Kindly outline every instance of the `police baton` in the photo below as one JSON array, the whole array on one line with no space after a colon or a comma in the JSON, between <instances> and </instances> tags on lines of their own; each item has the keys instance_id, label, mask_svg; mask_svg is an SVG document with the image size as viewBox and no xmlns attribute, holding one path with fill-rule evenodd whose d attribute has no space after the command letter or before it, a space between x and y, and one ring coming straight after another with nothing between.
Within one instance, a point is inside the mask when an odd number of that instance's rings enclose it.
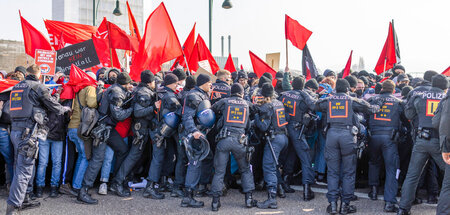
<instances>
[{"instance_id":1,"label":"police baton","mask_svg":"<svg viewBox=\"0 0 450 215\"><path fill-rule=\"evenodd\" d=\"M280 166L274 150L271 142L269 138L270 138L267 134L266 136L266 140L269 145L269 147L271 151L271 153L276 165L276 172L279 177L280 178L281 178L281 181L279 181L280 184L284 184L285 183L282 177L281 177Z\"/></svg>"}]
</instances>

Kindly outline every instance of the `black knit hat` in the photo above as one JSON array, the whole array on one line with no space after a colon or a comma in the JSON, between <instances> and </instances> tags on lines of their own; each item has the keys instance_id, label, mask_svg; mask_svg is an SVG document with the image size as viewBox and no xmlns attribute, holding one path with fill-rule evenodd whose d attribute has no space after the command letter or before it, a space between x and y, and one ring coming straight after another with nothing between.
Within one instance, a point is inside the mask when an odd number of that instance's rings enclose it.
<instances>
[{"instance_id":1,"label":"black knit hat","mask_svg":"<svg viewBox=\"0 0 450 215\"><path fill-rule=\"evenodd\" d=\"M325 79L325 76L321 75L319 75L315 77L316 81L319 83L324 80L322 79Z\"/></svg>"},{"instance_id":2,"label":"black knit hat","mask_svg":"<svg viewBox=\"0 0 450 215\"><path fill-rule=\"evenodd\" d=\"M264 76L271 80L273 80L273 77L271 73L265 72L265 74L264 72L262 76Z\"/></svg>"},{"instance_id":3,"label":"black knit hat","mask_svg":"<svg viewBox=\"0 0 450 215\"><path fill-rule=\"evenodd\" d=\"M303 90L305 84L305 80L303 78L297 77L295 78L294 78L292 82L292 86L294 90Z\"/></svg>"},{"instance_id":4,"label":"black knit hat","mask_svg":"<svg viewBox=\"0 0 450 215\"><path fill-rule=\"evenodd\" d=\"M362 70L358 73L359 77L367 77L371 75L366 71L366 70Z\"/></svg>"},{"instance_id":5,"label":"black knit hat","mask_svg":"<svg viewBox=\"0 0 450 215\"><path fill-rule=\"evenodd\" d=\"M347 80L345 79L341 79L341 78L336 81L336 92L339 93L345 93L349 91L350 87L350 86Z\"/></svg>"},{"instance_id":6,"label":"black knit hat","mask_svg":"<svg viewBox=\"0 0 450 215\"><path fill-rule=\"evenodd\" d=\"M196 85L196 80L194 76L188 76L186 79L184 90L185 89L189 90L195 87Z\"/></svg>"},{"instance_id":7,"label":"black knit hat","mask_svg":"<svg viewBox=\"0 0 450 215\"><path fill-rule=\"evenodd\" d=\"M177 77L179 81L184 80L185 80L187 76L186 77L186 72L183 70L178 68L174 70L173 69L172 73L177 76Z\"/></svg>"},{"instance_id":8,"label":"black knit hat","mask_svg":"<svg viewBox=\"0 0 450 215\"><path fill-rule=\"evenodd\" d=\"M272 97L274 94L274 90L273 86L269 83L266 83L262 86L261 91L261 95L265 97Z\"/></svg>"},{"instance_id":9,"label":"black knit hat","mask_svg":"<svg viewBox=\"0 0 450 215\"><path fill-rule=\"evenodd\" d=\"M376 82L375 89L375 94L380 94L382 88L382 84L378 82L377 84Z\"/></svg>"},{"instance_id":10,"label":"black knit hat","mask_svg":"<svg viewBox=\"0 0 450 215\"><path fill-rule=\"evenodd\" d=\"M164 78L164 81L163 82L165 86L167 86L171 84L175 83L179 81L177 76L171 73L167 74L166 74Z\"/></svg>"},{"instance_id":11,"label":"black knit hat","mask_svg":"<svg viewBox=\"0 0 450 215\"><path fill-rule=\"evenodd\" d=\"M447 76L441 75L443 74L439 74L434 76L433 75L432 82L432 87L435 87L440 89L445 90L448 88L448 81L446 77Z\"/></svg>"},{"instance_id":12,"label":"black knit hat","mask_svg":"<svg viewBox=\"0 0 450 215\"><path fill-rule=\"evenodd\" d=\"M401 96L405 98L406 97L407 97L410 91L413 90L413 87L409 86L404 86L406 87L403 87L401 92Z\"/></svg>"},{"instance_id":13,"label":"black knit hat","mask_svg":"<svg viewBox=\"0 0 450 215\"><path fill-rule=\"evenodd\" d=\"M425 72L423 78L425 80L430 82L432 81L432 77L438 74L440 74L433 70L429 70Z\"/></svg>"},{"instance_id":14,"label":"black knit hat","mask_svg":"<svg viewBox=\"0 0 450 215\"><path fill-rule=\"evenodd\" d=\"M204 74L200 74L197 78L197 86L201 86L205 84L206 83L211 82L211 79L209 75Z\"/></svg>"},{"instance_id":15,"label":"black knit hat","mask_svg":"<svg viewBox=\"0 0 450 215\"><path fill-rule=\"evenodd\" d=\"M328 70L327 72L326 70L326 74L324 71L324 76L327 77L333 76L336 77L336 73L334 71Z\"/></svg>"},{"instance_id":16,"label":"black knit hat","mask_svg":"<svg viewBox=\"0 0 450 215\"><path fill-rule=\"evenodd\" d=\"M231 88L231 95L236 95L238 94L243 95L244 93L244 89L242 85L238 83L236 83L232 85Z\"/></svg>"},{"instance_id":17,"label":"black knit hat","mask_svg":"<svg viewBox=\"0 0 450 215\"><path fill-rule=\"evenodd\" d=\"M235 72L231 73L231 79L234 81L232 82L236 82L238 80L237 76L238 78L238 72Z\"/></svg>"},{"instance_id":18,"label":"black knit hat","mask_svg":"<svg viewBox=\"0 0 450 215\"><path fill-rule=\"evenodd\" d=\"M319 85L317 81L315 79L311 79L309 80L305 83L305 87L307 87L311 88L315 90L318 90L319 89Z\"/></svg>"},{"instance_id":19,"label":"black knit hat","mask_svg":"<svg viewBox=\"0 0 450 215\"><path fill-rule=\"evenodd\" d=\"M351 88L356 88L357 84L357 80L356 77L352 76L347 76L346 75L345 80L347 80Z\"/></svg>"},{"instance_id":20,"label":"black knit hat","mask_svg":"<svg viewBox=\"0 0 450 215\"><path fill-rule=\"evenodd\" d=\"M117 77L117 83L121 85L125 85L130 83L131 81L131 79L128 73L124 72L121 72Z\"/></svg>"},{"instance_id":21,"label":"black knit hat","mask_svg":"<svg viewBox=\"0 0 450 215\"><path fill-rule=\"evenodd\" d=\"M397 65L393 67L392 71L395 71L396 69L400 69L404 71L405 73L405 69L404 66L400 65Z\"/></svg>"},{"instance_id":22,"label":"black knit hat","mask_svg":"<svg viewBox=\"0 0 450 215\"><path fill-rule=\"evenodd\" d=\"M258 87L261 88L262 88L262 86L266 83L271 83L272 81L268 78L265 76L261 76L261 78L259 80Z\"/></svg>"},{"instance_id":23,"label":"black knit hat","mask_svg":"<svg viewBox=\"0 0 450 215\"><path fill-rule=\"evenodd\" d=\"M256 74L252 72L248 74L248 78L258 78Z\"/></svg>"},{"instance_id":24,"label":"black knit hat","mask_svg":"<svg viewBox=\"0 0 450 215\"><path fill-rule=\"evenodd\" d=\"M237 79L235 80L238 80L242 78L247 79L248 79L248 76L246 72L244 71L240 71L238 72L237 73Z\"/></svg>"},{"instance_id":25,"label":"black knit hat","mask_svg":"<svg viewBox=\"0 0 450 215\"><path fill-rule=\"evenodd\" d=\"M284 77L284 72L280 71L276 73L276 79L283 79Z\"/></svg>"},{"instance_id":26,"label":"black knit hat","mask_svg":"<svg viewBox=\"0 0 450 215\"><path fill-rule=\"evenodd\" d=\"M23 66L17 66L14 71L15 72L19 71L20 72L25 76L26 76L26 68Z\"/></svg>"},{"instance_id":27,"label":"black knit hat","mask_svg":"<svg viewBox=\"0 0 450 215\"><path fill-rule=\"evenodd\" d=\"M149 83L153 82L155 79L154 74L149 70L144 70L141 74L141 82L146 84Z\"/></svg>"}]
</instances>

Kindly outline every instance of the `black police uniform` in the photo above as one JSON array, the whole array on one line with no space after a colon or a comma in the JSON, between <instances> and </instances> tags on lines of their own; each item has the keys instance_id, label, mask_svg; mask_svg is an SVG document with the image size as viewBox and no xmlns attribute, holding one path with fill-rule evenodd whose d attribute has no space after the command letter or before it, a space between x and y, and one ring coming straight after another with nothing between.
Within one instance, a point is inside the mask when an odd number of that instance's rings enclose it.
<instances>
[{"instance_id":1,"label":"black police uniform","mask_svg":"<svg viewBox=\"0 0 450 215\"><path fill-rule=\"evenodd\" d=\"M60 115L69 110L58 103L51 97L49 88L39 82L38 78L34 75L28 75L25 79L14 86L10 95L11 139L14 148L15 162L14 176L12 182L8 199L6 204L16 207L21 207L26 196L26 192L32 192L26 188L30 182L33 183L32 177L35 160L38 150L38 142L36 132L38 127L45 126L41 117L46 117L45 114L46 111L54 112ZM39 115L41 119L35 118Z\"/></svg>"},{"instance_id":2,"label":"black police uniform","mask_svg":"<svg viewBox=\"0 0 450 215\"><path fill-rule=\"evenodd\" d=\"M215 103L222 98L226 98L230 97L231 86L226 82L221 80L217 79L215 84L214 82L211 87L210 98L211 104L213 104Z\"/></svg>"},{"instance_id":3,"label":"black police uniform","mask_svg":"<svg viewBox=\"0 0 450 215\"><path fill-rule=\"evenodd\" d=\"M402 196L399 204L400 210L409 211L415 198L416 189L422 170L430 156L434 160L441 170L445 170L445 164L440 152L439 135L438 130L432 127L432 118L440 100L445 97L445 92L441 89L432 86L429 90L424 90L413 95L406 105L405 112L406 117L411 120L417 118L418 132L416 137L406 178L402 187Z\"/></svg>"},{"instance_id":4,"label":"black police uniform","mask_svg":"<svg viewBox=\"0 0 450 215\"><path fill-rule=\"evenodd\" d=\"M371 104L378 104L378 101L382 101L383 105L378 113L371 114L369 118L369 129L371 136L369 147L369 185L373 187L371 194L374 195L370 198L376 199L377 190L376 189L379 185L379 174L383 157L386 171L386 178L384 188L384 200L388 203L397 203L396 196L398 187L398 183L396 175L399 168L399 157L397 143L402 122L402 119L405 119L404 114L404 105L403 101L395 97L390 93L386 92L382 92L379 96L372 97L367 101Z\"/></svg>"},{"instance_id":5,"label":"black police uniform","mask_svg":"<svg viewBox=\"0 0 450 215\"><path fill-rule=\"evenodd\" d=\"M373 106L362 100L351 97L345 93L336 93L335 95L319 100L316 104L316 110L327 114L327 122L329 127L327 131L325 151L324 154L328 169L327 182L328 180L328 191L327 196L328 200L331 204L335 204L341 195L342 197L342 202L348 205L353 196L355 187L356 155L356 139L357 129L355 125L357 120L354 112L361 112L371 114L378 112L380 106ZM341 173L343 175L342 180L342 195L339 190L340 178Z\"/></svg>"}]
</instances>

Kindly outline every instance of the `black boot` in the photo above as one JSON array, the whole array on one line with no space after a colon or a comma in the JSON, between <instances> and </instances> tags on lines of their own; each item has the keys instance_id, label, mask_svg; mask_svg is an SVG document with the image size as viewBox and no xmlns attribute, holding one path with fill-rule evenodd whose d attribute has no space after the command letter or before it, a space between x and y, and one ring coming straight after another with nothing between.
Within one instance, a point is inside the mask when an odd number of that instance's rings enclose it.
<instances>
[{"instance_id":1,"label":"black boot","mask_svg":"<svg viewBox=\"0 0 450 215\"><path fill-rule=\"evenodd\" d=\"M36 192L35 193L37 198L42 198L43 196L43 191L44 187L38 186L36 188Z\"/></svg>"},{"instance_id":2,"label":"black boot","mask_svg":"<svg viewBox=\"0 0 450 215\"><path fill-rule=\"evenodd\" d=\"M290 186L292 175L288 174L289 175L284 175L283 180L282 186L286 193L293 193L296 191L290 187Z\"/></svg>"},{"instance_id":3,"label":"black boot","mask_svg":"<svg viewBox=\"0 0 450 215\"><path fill-rule=\"evenodd\" d=\"M77 200L83 203L90 204L98 204L98 200L94 199L89 195L88 191L88 187L84 186L80 189L80 190L79 194L77 198Z\"/></svg>"},{"instance_id":4,"label":"black boot","mask_svg":"<svg viewBox=\"0 0 450 215\"><path fill-rule=\"evenodd\" d=\"M251 208L256 206L257 204L257 200L254 200L252 196L252 192L248 192L246 193L245 194L245 204L247 208Z\"/></svg>"},{"instance_id":5,"label":"black boot","mask_svg":"<svg viewBox=\"0 0 450 215\"><path fill-rule=\"evenodd\" d=\"M368 196L371 200L375 200L379 199L377 197L377 186L371 186L371 190L368 194Z\"/></svg>"},{"instance_id":6,"label":"black boot","mask_svg":"<svg viewBox=\"0 0 450 215\"><path fill-rule=\"evenodd\" d=\"M286 198L286 194L285 191L281 185L282 184L278 184L277 187L277 191L278 197L282 198Z\"/></svg>"},{"instance_id":7,"label":"black boot","mask_svg":"<svg viewBox=\"0 0 450 215\"><path fill-rule=\"evenodd\" d=\"M345 203L341 202L339 213L344 215L346 214L355 213L356 211L356 207L353 205L348 204L350 203Z\"/></svg>"},{"instance_id":8,"label":"black boot","mask_svg":"<svg viewBox=\"0 0 450 215\"><path fill-rule=\"evenodd\" d=\"M437 204L438 202L437 196L432 194L433 195L429 195L427 201L428 204Z\"/></svg>"},{"instance_id":9,"label":"black boot","mask_svg":"<svg viewBox=\"0 0 450 215\"><path fill-rule=\"evenodd\" d=\"M161 179L159 191L162 192L170 192L172 191L172 187L170 183L168 181L168 177L166 176L162 176Z\"/></svg>"},{"instance_id":10,"label":"black boot","mask_svg":"<svg viewBox=\"0 0 450 215\"><path fill-rule=\"evenodd\" d=\"M220 199L219 195L214 195L212 201L211 205L212 211L218 211L221 206Z\"/></svg>"},{"instance_id":11,"label":"black boot","mask_svg":"<svg viewBox=\"0 0 450 215\"><path fill-rule=\"evenodd\" d=\"M35 208L40 206L40 202L32 199L31 198L29 193L26 193L24 200L21 207L20 206L20 210L31 209L31 208Z\"/></svg>"},{"instance_id":12,"label":"black boot","mask_svg":"<svg viewBox=\"0 0 450 215\"><path fill-rule=\"evenodd\" d=\"M311 189L311 185L309 184L304 184L303 187L303 197L304 201L308 201L314 199L314 193Z\"/></svg>"},{"instance_id":13,"label":"black boot","mask_svg":"<svg viewBox=\"0 0 450 215\"><path fill-rule=\"evenodd\" d=\"M19 211L19 208L9 204L7 204L6 215L17 215Z\"/></svg>"},{"instance_id":14,"label":"black boot","mask_svg":"<svg viewBox=\"0 0 450 215\"><path fill-rule=\"evenodd\" d=\"M389 202L385 202L384 211L390 213L394 213L398 212L399 208L398 207L395 203Z\"/></svg>"},{"instance_id":15,"label":"black boot","mask_svg":"<svg viewBox=\"0 0 450 215\"><path fill-rule=\"evenodd\" d=\"M124 188L121 184L115 183L113 183L110 187L110 191L111 191L117 195L117 196L122 197L127 197L131 196L131 194L129 190L125 189Z\"/></svg>"},{"instance_id":16,"label":"black boot","mask_svg":"<svg viewBox=\"0 0 450 215\"><path fill-rule=\"evenodd\" d=\"M199 208L204 206L204 202L195 200L193 197L194 196L193 191L192 189L188 188L186 188L184 195L184 196L181 203L181 207L186 207Z\"/></svg>"},{"instance_id":17,"label":"black boot","mask_svg":"<svg viewBox=\"0 0 450 215\"><path fill-rule=\"evenodd\" d=\"M262 179L258 181L255 183L255 190L260 191L264 190L264 180Z\"/></svg>"},{"instance_id":18,"label":"black boot","mask_svg":"<svg viewBox=\"0 0 450 215\"><path fill-rule=\"evenodd\" d=\"M56 198L58 197L59 189L57 186L51 186L51 188L50 195L48 195L52 198Z\"/></svg>"},{"instance_id":19,"label":"black boot","mask_svg":"<svg viewBox=\"0 0 450 215\"><path fill-rule=\"evenodd\" d=\"M267 208L273 209L277 209L277 201L276 199L277 193L276 189L272 189L268 190L268 199L263 202L259 202L257 203L257 207L261 209L269 209Z\"/></svg>"},{"instance_id":20,"label":"black boot","mask_svg":"<svg viewBox=\"0 0 450 215\"><path fill-rule=\"evenodd\" d=\"M147 198L158 199L164 199L165 197L165 195L161 193L159 193L159 191L157 187L158 184L150 181L147 185L145 190L143 194L143 197Z\"/></svg>"},{"instance_id":21,"label":"black boot","mask_svg":"<svg viewBox=\"0 0 450 215\"><path fill-rule=\"evenodd\" d=\"M411 214L410 211L405 209L399 208L398 213L397 211L397 215L410 215Z\"/></svg>"},{"instance_id":22,"label":"black boot","mask_svg":"<svg viewBox=\"0 0 450 215\"><path fill-rule=\"evenodd\" d=\"M330 203L327 208L327 213L330 214L335 215L333 214L338 214L337 207L337 202L330 202Z\"/></svg>"},{"instance_id":23,"label":"black boot","mask_svg":"<svg viewBox=\"0 0 450 215\"><path fill-rule=\"evenodd\" d=\"M208 188L207 190L207 185L201 184L198 187L197 192L196 190L195 195L197 197L205 197L207 196Z\"/></svg>"},{"instance_id":24,"label":"black boot","mask_svg":"<svg viewBox=\"0 0 450 215\"><path fill-rule=\"evenodd\" d=\"M174 186L171 192L170 196L173 197L178 197L182 198L184 195L184 194L180 186Z\"/></svg>"}]
</instances>

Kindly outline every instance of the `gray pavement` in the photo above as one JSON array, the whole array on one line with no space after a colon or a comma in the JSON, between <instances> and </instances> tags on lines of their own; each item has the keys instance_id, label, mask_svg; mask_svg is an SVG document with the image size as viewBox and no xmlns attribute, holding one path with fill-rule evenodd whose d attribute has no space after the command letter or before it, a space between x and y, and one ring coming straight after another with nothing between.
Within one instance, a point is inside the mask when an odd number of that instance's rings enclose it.
<instances>
[{"instance_id":1,"label":"gray pavement","mask_svg":"<svg viewBox=\"0 0 450 215\"><path fill-rule=\"evenodd\" d=\"M224 214L228 215L235 214L239 215L248 214L263 215L270 214L326 214L327 200L323 188L314 188L317 197L312 201L306 202L302 200L302 192L298 191L291 194L287 194L287 198L283 199L278 198L278 209L266 210L257 209L257 208L248 209L244 207L244 195L240 194L238 190L230 190L227 196L221 198L222 207L218 213L210 212L210 206L211 198L197 198L205 202L205 207L199 209L185 208L179 207L181 199L169 197L169 193L165 193L167 198L163 200L157 200L147 199L142 197L142 191L133 191L131 198L122 198L112 195L101 196L96 193L96 189L91 189L90 193L100 201L97 206L79 204L75 197L62 195L58 198L54 199L48 197L48 192L44 193L44 198L40 199L41 207L20 212L24 215L33 214L56 214L61 215L84 214L119 214L123 215L128 214L210 214ZM389 214L383 212L384 203L382 200L374 201L367 199L367 194L363 193L356 193L361 198L353 203L357 208L357 214ZM414 214L428 215L435 214L436 205L421 204L413 207L412 212ZM0 214L5 214L6 204L6 193L3 189L0 193ZM254 197L258 200L266 200L266 192L255 192ZM300 190L300 187L294 186L295 189Z\"/></svg>"}]
</instances>

